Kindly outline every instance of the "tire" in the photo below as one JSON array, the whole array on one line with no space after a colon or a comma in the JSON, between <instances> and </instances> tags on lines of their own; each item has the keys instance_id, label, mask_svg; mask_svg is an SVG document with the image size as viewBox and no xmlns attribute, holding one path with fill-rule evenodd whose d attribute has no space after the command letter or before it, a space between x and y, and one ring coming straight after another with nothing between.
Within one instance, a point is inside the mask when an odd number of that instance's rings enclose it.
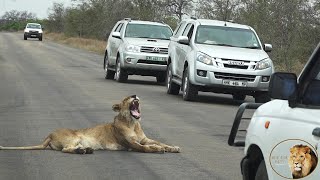
<instances>
[{"instance_id":1,"label":"tire","mask_svg":"<svg viewBox=\"0 0 320 180\"><path fill-rule=\"evenodd\" d=\"M232 97L233 95L233 100L244 101L246 97L246 95L244 94L233 94Z\"/></svg>"},{"instance_id":2,"label":"tire","mask_svg":"<svg viewBox=\"0 0 320 180\"><path fill-rule=\"evenodd\" d=\"M39 37L39 41L42 41L42 37Z\"/></svg>"},{"instance_id":3,"label":"tire","mask_svg":"<svg viewBox=\"0 0 320 180\"><path fill-rule=\"evenodd\" d=\"M268 176L266 167L265 162L266 161L262 160L259 165L255 176L255 180L268 180Z\"/></svg>"},{"instance_id":4,"label":"tire","mask_svg":"<svg viewBox=\"0 0 320 180\"><path fill-rule=\"evenodd\" d=\"M117 63L116 67L115 78L117 82L123 82L127 81L128 77L128 74L121 68L119 56L118 56L116 61Z\"/></svg>"},{"instance_id":5,"label":"tire","mask_svg":"<svg viewBox=\"0 0 320 180\"><path fill-rule=\"evenodd\" d=\"M27 40L27 36L24 35L24 40Z\"/></svg>"},{"instance_id":6,"label":"tire","mask_svg":"<svg viewBox=\"0 0 320 180\"><path fill-rule=\"evenodd\" d=\"M115 73L114 71L108 69L108 65L109 65L107 52L106 51L104 58L104 63L105 75L105 79L114 79Z\"/></svg>"},{"instance_id":7,"label":"tire","mask_svg":"<svg viewBox=\"0 0 320 180\"><path fill-rule=\"evenodd\" d=\"M194 101L196 99L198 92L198 91L195 85L191 84L189 78L188 67L186 67L183 74L182 93L183 91L183 100L188 101Z\"/></svg>"},{"instance_id":8,"label":"tire","mask_svg":"<svg viewBox=\"0 0 320 180\"><path fill-rule=\"evenodd\" d=\"M166 73L159 73L156 77L158 83L159 83L163 84L166 80Z\"/></svg>"},{"instance_id":9,"label":"tire","mask_svg":"<svg viewBox=\"0 0 320 180\"><path fill-rule=\"evenodd\" d=\"M271 99L268 94L267 92L262 92L264 93L257 93L255 96L255 103L265 103L271 100Z\"/></svg>"},{"instance_id":10,"label":"tire","mask_svg":"<svg viewBox=\"0 0 320 180\"><path fill-rule=\"evenodd\" d=\"M172 79L173 78L172 71L172 66L173 65L169 64L167 70L167 76L166 80L167 88L167 94L178 95L180 90L180 86L173 82Z\"/></svg>"}]
</instances>

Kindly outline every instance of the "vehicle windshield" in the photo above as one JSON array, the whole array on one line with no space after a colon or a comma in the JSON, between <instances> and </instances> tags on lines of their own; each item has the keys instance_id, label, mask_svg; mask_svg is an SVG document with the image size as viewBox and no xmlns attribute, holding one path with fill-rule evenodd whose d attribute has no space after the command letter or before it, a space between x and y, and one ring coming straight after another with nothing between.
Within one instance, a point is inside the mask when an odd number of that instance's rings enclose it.
<instances>
[{"instance_id":1,"label":"vehicle windshield","mask_svg":"<svg viewBox=\"0 0 320 180\"><path fill-rule=\"evenodd\" d=\"M36 29L41 29L41 25L39 24L29 24L28 23L27 28Z\"/></svg>"},{"instance_id":2,"label":"vehicle windshield","mask_svg":"<svg viewBox=\"0 0 320 180\"><path fill-rule=\"evenodd\" d=\"M143 24L128 24L126 29L125 36L125 37L140 38L144 38L161 39L170 40L168 39L172 36L172 32L170 28L166 26L155 25Z\"/></svg>"},{"instance_id":3,"label":"vehicle windshield","mask_svg":"<svg viewBox=\"0 0 320 180\"><path fill-rule=\"evenodd\" d=\"M216 45L223 46L237 47L244 48L257 49L261 49L261 47L257 38L255 34L252 30L248 29L243 29L230 27L212 26L204 25L200 25L197 30L196 38L195 39L195 43L202 44Z\"/></svg>"}]
</instances>

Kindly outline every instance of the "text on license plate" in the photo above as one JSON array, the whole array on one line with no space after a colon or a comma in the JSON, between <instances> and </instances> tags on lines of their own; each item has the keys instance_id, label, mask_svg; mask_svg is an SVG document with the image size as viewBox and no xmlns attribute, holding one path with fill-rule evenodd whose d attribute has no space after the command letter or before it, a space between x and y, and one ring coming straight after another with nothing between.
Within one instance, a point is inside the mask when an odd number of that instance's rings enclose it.
<instances>
[{"instance_id":1,"label":"text on license plate","mask_svg":"<svg viewBox=\"0 0 320 180\"><path fill-rule=\"evenodd\" d=\"M156 57L152 56L148 56L147 55L146 60L157 61L165 61L165 58L163 57Z\"/></svg>"},{"instance_id":2,"label":"text on license plate","mask_svg":"<svg viewBox=\"0 0 320 180\"><path fill-rule=\"evenodd\" d=\"M241 81L237 81L227 80L223 80L223 85L231 86L246 87L247 86L247 82Z\"/></svg>"}]
</instances>

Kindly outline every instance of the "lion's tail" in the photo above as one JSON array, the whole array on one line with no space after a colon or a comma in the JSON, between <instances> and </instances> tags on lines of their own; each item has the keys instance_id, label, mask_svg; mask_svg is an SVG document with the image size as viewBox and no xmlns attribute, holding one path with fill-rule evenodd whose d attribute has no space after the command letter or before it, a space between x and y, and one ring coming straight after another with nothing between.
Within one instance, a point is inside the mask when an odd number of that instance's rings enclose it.
<instances>
[{"instance_id":1,"label":"lion's tail","mask_svg":"<svg viewBox=\"0 0 320 180\"><path fill-rule=\"evenodd\" d=\"M0 146L0 150L41 150L46 149L46 148L49 144L51 140L50 136L48 136L43 142L42 144L34 146L30 146L18 147L6 147Z\"/></svg>"}]
</instances>

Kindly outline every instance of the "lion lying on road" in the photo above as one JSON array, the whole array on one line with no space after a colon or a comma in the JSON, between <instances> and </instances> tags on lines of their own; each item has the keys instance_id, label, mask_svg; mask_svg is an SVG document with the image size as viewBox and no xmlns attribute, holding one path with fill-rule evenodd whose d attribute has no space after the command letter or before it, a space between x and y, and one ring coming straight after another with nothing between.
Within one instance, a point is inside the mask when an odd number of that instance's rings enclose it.
<instances>
[{"instance_id":1,"label":"lion lying on road","mask_svg":"<svg viewBox=\"0 0 320 180\"><path fill-rule=\"evenodd\" d=\"M308 146L302 145L294 145L290 150L290 157L288 162L291 170L292 171L293 179L297 179L302 178L309 175L316 167L317 163L317 158L314 153Z\"/></svg>"},{"instance_id":2,"label":"lion lying on road","mask_svg":"<svg viewBox=\"0 0 320 180\"><path fill-rule=\"evenodd\" d=\"M91 154L95 150L100 150L104 149L109 150L129 150L152 153L153 152L172 152L176 153L180 152L180 148L176 146L170 146L151 139L147 138L143 131L139 122L141 118L141 110L139 98L135 95L126 97L120 104L113 105L113 110L120 113L114 118L114 123L99 125L92 128L76 130L66 129L59 129L49 135L41 145L21 147L4 147L0 146L0 150L37 150L46 149L48 145L52 150L58 150L66 153L83 154Z\"/></svg>"}]
</instances>

